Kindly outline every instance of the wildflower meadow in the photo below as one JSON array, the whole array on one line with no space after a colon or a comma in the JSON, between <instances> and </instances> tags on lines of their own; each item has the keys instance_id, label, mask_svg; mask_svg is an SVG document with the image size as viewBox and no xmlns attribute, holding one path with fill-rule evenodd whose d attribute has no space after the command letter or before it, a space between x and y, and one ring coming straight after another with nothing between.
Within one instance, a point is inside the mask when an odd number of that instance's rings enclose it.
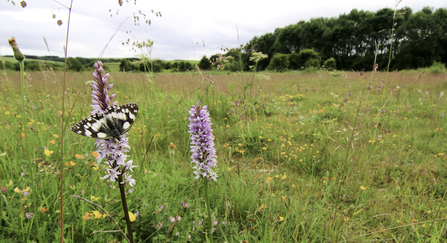
<instances>
[{"instance_id":1,"label":"wildflower meadow","mask_svg":"<svg viewBox=\"0 0 447 243\"><path fill-rule=\"evenodd\" d=\"M0 74L0 242L256 242L447 242L447 159L446 134L447 72L444 64L435 61L432 67L409 70L389 71L393 57L389 54L388 63L382 63L385 49L377 62L378 48L373 61L361 71L336 70L336 59L324 62L332 65L293 70L279 68L260 71L258 64L270 56L255 50L245 54L250 63L242 63L244 59L218 55L206 66L217 65L213 70L204 70L196 65L167 72L154 72L155 63L125 61L127 67L143 67L144 71L107 71L100 58L92 63L90 71L59 71L45 65L38 71L26 70L26 53L20 52L20 41L10 37L9 42L20 71L3 68ZM276 56L271 63L289 60L285 54ZM152 50L153 42L142 43L140 47Z\"/></svg>"},{"instance_id":2,"label":"wildflower meadow","mask_svg":"<svg viewBox=\"0 0 447 243\"><path fill-rule=\"evenodd\" d=\"M446 222L446 124L444 120L447 80L446 75L418 72L345 72L340 75L324 71L309 73L292 72L286 73L239 74L235 79L233 75L212 73L212 83L207 73L163 74L156 75L153 83L145 82L139 74L111 73L109 79L116 104L138 103L139 112L132 127L126 135L125 159L117 164L132 169L124 185L112 180L110 163L98 163L100 157L107 158L97 140L70 132L69 128L89 115L92 110L90 72L70 73L67 77L65 112L61 117L61 87L58 81L62 74L44 71L25 73L24 101L26 120L23 119L19 72L5 72L1 77L1 110L0 117L3 141L0 148L1 199L0 208L2 213L0 234L3 242L47 242L60 241L61 189L63 193L64 242L105 242L122 241L124 236L116 231L118 227L127 235L126 221L119 188L123 186L134 238L138 242L204 242L213 240L217 242L361 242L370 240L408 242L440 242L445 240ZM244 92L243 84L253 82L252 92ZM64 157L60 159L60 150L64 142ZM61 141L61 129L67 131Z\"/></svg>"}]
</instances>

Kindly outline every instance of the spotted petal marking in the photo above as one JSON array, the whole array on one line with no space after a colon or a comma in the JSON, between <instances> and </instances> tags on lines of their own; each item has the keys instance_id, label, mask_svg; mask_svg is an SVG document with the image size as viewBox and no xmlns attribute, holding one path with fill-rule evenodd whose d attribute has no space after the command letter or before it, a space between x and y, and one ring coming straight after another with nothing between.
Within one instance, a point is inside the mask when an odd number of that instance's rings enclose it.
<instances>
[{"instance_id":1,"label":"spotted petal marking","mask_svg":"<svg viewBox=\"0 0 447 243\"><path fill-rule=\"evenodd\" d=\"M135 120L139 110L137 103L127 103L129 104L117 105L111 106L104 111L104 113L100 113L94 114L82 120L70 128L72 131L80 135L93 138L100 139L109 139L114 138L118 139L131 128Z\"/></svg>"}]
</instances>

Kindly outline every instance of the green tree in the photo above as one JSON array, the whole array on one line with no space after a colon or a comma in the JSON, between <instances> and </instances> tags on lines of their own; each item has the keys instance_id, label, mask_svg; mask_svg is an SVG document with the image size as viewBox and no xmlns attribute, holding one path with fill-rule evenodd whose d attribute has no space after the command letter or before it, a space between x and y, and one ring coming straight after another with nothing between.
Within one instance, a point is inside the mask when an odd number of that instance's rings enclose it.
<instances>
[{"instance_id":1,"label":"green tree","mask_svg":"<svg viewBox=\"0 0 447 243\"><path fill-rule=\"evenodd\" d=\"M437 54L436 61L441 62L445 64L447 64L447 16L447 9L443 8L441 8L436 10L433 16L434 20L439 26L441 30L439 34L440 34L437 45Z\"/></svg>"},{"instance_id":2,"label":"green tree","mask_svg":"<svg viewBox=\"0 0 447 243\"><path fill-rule=\"evenodd\" d=\"M319 53L318 53L312 49L305 49L301 51L298 54L293 56L293 60L294 64L293 65L299 68L303 67L304 68L316 67L320 67L320 57Z\"/></svg>"},{"instance_id":3,"label":"green tree","mask_svg":"<svg viewBox=\"0 0 447 243\"><path fill-rule=\"evenodd\" d=\"M397 57L402 60L395 66L399 69L404 69L426 67L431 66L438 56L438 52L444 48L438 45L440 40L446 36L440 23L445 22L445 19L438 24L438 20L431 9L427 7L422 10L410 16L409 18L399 30L401 36L406 36L403 40Z\"/></svg>"},{"instance_id":4,"label":"green tree","mask_svg":"<svg viewBox=\"0 0 447 243\"><path fill-rule=\"evenodd\" d=\"M126 59L121 59L119 67L120 71L126 71L126 72L134 70L134 69L133 65L130 60Z\"/></svg>"},{"instance_id":5,"label":"green tree","mask_svg":"<svg viewBox=\"0 0 447 243\"><path fill-rule=\"evenodd\" d=\"M302 64L299 56L298 53L294 52L289 55L289 69L294 70L298 70L302 67L303 63Z\"/></svg>"},{"instance_id":6,"label":"green tree","mask_svg":"<svg viewBox=\"0 0 447 243\"><path fill-rule=\"evenodd\" d=\"M270 59L273 58L274 54L275 54L275 50L273 46L276 40L276 34L268 33L259 37L255 36L246 46L245 49L246 53L248 53L252 51L257 52L261 52L268 55L268 58L260 61L257 65L257 70L262 70L266 69L270 62ZM249 63L249 65L254 65L254 63Z\"/></svg>"},{"instance_id":7,"label":"green tree","mask_svg":"<svg viewBox=\"0 0 447 243\"><path fill-rule=\"evenodd\" d=\"M270 61L270 63L268 67L269 70L275 70L281 72L281 71L285 71L287 70L289 65L289 61L288 54L276 53Z\"/></svg>"},{"instance_id":8,"label":"green tree","mask_svg":"<svg viewBox=\"0 0 447 243\"><path fill-rule=\"evenodd\" d=\"M70 57L68 57L67 60L67 66L69 70L77 71L78 72L83 70L83 66L81 62L78 60L74 58Z\"/></svg>"},{"instance_id":9,"label":"green tree","mask_svg":"<svg viewBox=\"0 0 447 243\"><path fill-rule=\"evenodd\" d=\"M198 65L201 70L209 70L211 68L211 64L209 59L204 55L200 61Z\"/></svg>"}]
</instances>

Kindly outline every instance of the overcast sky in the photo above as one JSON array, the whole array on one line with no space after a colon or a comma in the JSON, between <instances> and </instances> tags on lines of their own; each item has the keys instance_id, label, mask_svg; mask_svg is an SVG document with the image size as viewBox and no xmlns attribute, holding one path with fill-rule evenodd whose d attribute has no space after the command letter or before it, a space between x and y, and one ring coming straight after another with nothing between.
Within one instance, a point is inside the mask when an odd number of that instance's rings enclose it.
<instances>
[{"instance_id":1,"label":"overcast sky","mask_svg":"<svg viewBox=\"0 0 447 243\"><path fill-rule=\"evenodd\" d=\"M121 45L129 39L132 42L150 39L154 41L152 56L166 60L182 59L191 60L199 60L203 55L210 56L219 52L221 47L234 48L246 43L255 36L259 36L272 31L276 28L317 17L337 17L341 14L348 13L353 9L375 11L386 7L394 8L396 2L392 0L308 0L304 1L292 0L254 1L245 0L207 1L164 0L160 1L137 0L135 5L133 0L120 7L117 0L74 0L69 35L68 56L77 57L99 57L103 49L106 49L102 57L133 57L142 52L133 52L130 45ZM9 0L0 0L0 55L13 55L7 41L11 36L15 37L21 51L26 55L48 55L63 56L63 49L67 27L68 10L63 4L69 7L70 1L66 0L26 0L27 8L20 7L20 0L15 0L15 6ZM403 0L398 7L409 6L415 13L426 6L437 8L447 8L447 0ZM139 14L140 9L151 21L151 25L146 24L143 16ZM139 17L139 26L134 25L134 14ZM161 12L162 18L151 13L152 8L156 12ZM58 27L56 20L62 19L63 25ZM49 52L44 41L44 36L47 41ZM55 14L56 18L51 17Z\"/></svg>"}]
</instances>

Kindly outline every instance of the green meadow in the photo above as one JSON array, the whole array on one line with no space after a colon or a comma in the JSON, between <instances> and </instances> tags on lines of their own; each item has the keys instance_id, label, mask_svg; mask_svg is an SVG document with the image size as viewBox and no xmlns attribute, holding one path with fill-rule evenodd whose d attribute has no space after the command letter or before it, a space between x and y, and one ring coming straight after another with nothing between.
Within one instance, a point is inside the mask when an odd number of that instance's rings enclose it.
<instances>
[{"instance_id":1,"label":"green meadow","mask_svg":"<svg viewBox=\"0 0 447 243\"><path fill-rule=\"evenodd\" d=\"M202 77L197 72L146 74L112 72L108 82L115 84L110 92L118 94L114 100L121 104L133 102L139 105L139 113L128 135L131 148L128 154L137 166L131 176L137 181L133 188L126 186L128 208L135 216L131 226L137 242L206 242L208 226L203 184L194 179L191 161L188 110L200 100L210 111L217 158L217 182L209 182L210 208L215 218L214 242L447 242L447 205L445 199L447 187L446 110L447 74L417 70L409 72L317 72L251 73L204 72ZM90 84L91 72L68 72L64 89L63 73L49 71L27 72L25 76L23 113L19 72L2 71L0 78L0 188L0 242L61 242L61 217L63 221L64 242L125 242L114 222L96 205L100 206L126 231L118 184L100 178L106 175L105 164L96 164L94 139L80 136L70 131L70 127L90 114L92 101ZM170 218L180 216L175 225Z\"/></svg>"}]
</instances>

